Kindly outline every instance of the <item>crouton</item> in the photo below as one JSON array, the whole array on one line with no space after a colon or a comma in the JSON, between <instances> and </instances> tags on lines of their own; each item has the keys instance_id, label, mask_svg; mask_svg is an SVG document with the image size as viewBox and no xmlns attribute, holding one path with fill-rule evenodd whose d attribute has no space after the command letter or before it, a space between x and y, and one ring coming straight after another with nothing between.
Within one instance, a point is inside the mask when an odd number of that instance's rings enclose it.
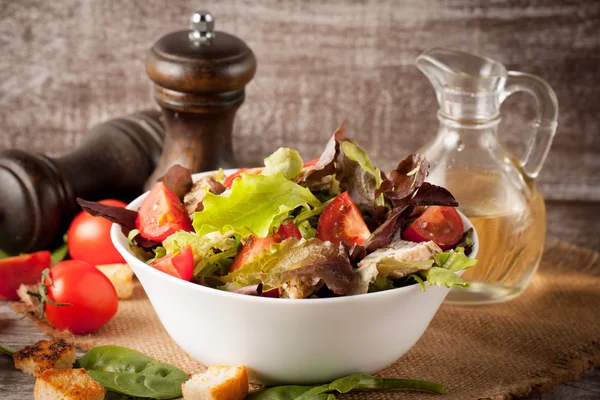
<instances>
[{"instance_id":1,"label":"crouton","mask_svg":"<svg viewBox=\"0 0 600 400\"><path fill-rule=\"evenodd\" d=\"M101 400L105 398L106 389L99 383L90 378L84 368L78 369L54 369L46 370L37 377L34 389L34 400Z\"/></svg>"},{"instance_id":2,"label":"crouton","mask_svg":"<svg viewBox=\"0 0 600 400\"><path fill-rule=\"evenodd\" d=\"M106 276L107 276L115 288L119 299L128 299L132 296L134 287L132 279L133 275L133 271L129 265L125 263L121 264L113 264L97 265L96 267Z\"/></svg>"},{"instance_id":3,"label":"crouton","mask_svg":"<svg viewBox=\"0 0 600 400\"><path fill-rule=\"evenodd\" d=\"M45 371L51 369L60 369L71 368L75 361L76 356L74 346L61 339L57 340L43 340L16 352L13 355L14 366L26 373L36 376Z\"/></svg>"},{"instance_id":4,"label":"crouton","mask_svg":"<svg viewBox=\"0 0 600 400\"><path fill-rule=\"evenodd\" d=\"M193 375L190 380L182 384L183 399L188 400L241 400L245 398L248 393L249 385L246 367L242 366L238 367L216 366L210 366L208 370L201 374Z\"/></svg>"},{"instance_id":5,"label":"crouton","mask_svg":"<svg viewBox=\"0 0 600 400\"><path fill-rule=\"evenodd\" d=\"M279 289L281 298L300 299L304 299L309 297L317 291L323 286L324 282L322 280L309 277L294 277L289 281L283 284Z\"/></svg>"}]
</instances>

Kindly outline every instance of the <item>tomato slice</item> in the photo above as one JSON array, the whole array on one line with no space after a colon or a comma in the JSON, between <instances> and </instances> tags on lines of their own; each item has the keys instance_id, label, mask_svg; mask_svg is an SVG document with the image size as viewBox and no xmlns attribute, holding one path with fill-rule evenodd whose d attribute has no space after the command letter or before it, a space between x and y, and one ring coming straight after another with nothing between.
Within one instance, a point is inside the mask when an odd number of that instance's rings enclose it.
<instances>
[{"instance_id":1,"label":"tomato slice","mask_svg":"<svg viewBox=\"0 0 600 400\"><path fill-rule=\"evenodd\" d=\"M462 238L464 231L464 225L460 216L454 207L444 206L429 206L421 215L410 224L402 234L402 239L415 242L421 242L433 240L442 250L446 250L455 246Z\"/></svg>"},{"instance_id":2,"label":"tomato slice","mask_svg":"<svg viewBox=\"0 0 600 400\"><path fill-rule=\"evenodd\" d=\"M237 171L231 175L226 178L224 182L224 186L230 189L235 179L240 178L245 175L259 174L262 172L262 168L242 168Z\"/></svg>"},{"instance_id":3,"label":"tomato slice","mask_svg":"<svg viewBox=\"0 0 600 400\"><path fill-rule=\"evenodd\" d=\"M190 280L193 274L194 265L193 254L190 246L186 246L178 253L174 255L173 254L165 256L151 263L150 266L175 277L188 281Z\"/></svg>"},{"instance_id":4,"label":"tomato slice","mask_svg":"<svg viewBox=\"0 0 600 400\"><path fill-rule=\"evenodd\" d=\"M370 236L370 232L359 210L350 197L347 191L336 197L324 210L319 219L316 233L316 237L324 241L329 241L337 245L343 243L348 246L352 246L356 244L361 245Z\"/></svg>"},{"instance_id":5,"label":"tomato slice","mask_svg":"<svg viewBox=\"0 0 600 400\"><path fill-rule=\"evenodd\" d=\"M51 262L51 254L47 251L34 252L35 253L5 258L0 260L0 300L18 300L17 290L21 284L34 284L40 281L42 271L50 266Z\"/></svg>"},{"instance_id":6,"label":"tomato slice","mask_svg":"<svg viewBox=\"0 0 600 400\"><path fill-rule=\"evenodd\" d=\"M281 224L277 232L274 234L265 238L256 238L252 236L248 238L247 242L242 247L235 257L234 261L230 267L229 272L235 271L250 261L264 250L270 249L271 244L279 243L286 239L291 237L300 240L302 236L300 231L292 221L288 221Z\"/></svg>"},{"instance_id":7,"label":"tomato slice","mask_svg":"<svg viewBox=\"0 0 600 400\"><path fill-rule=\"evenodd\" d=\"M306 168L315 166L319 160L319 158L317 158L303 164L303 168Z\"/></svg>"},{"instance_id":8,"label":"tomato slice","mask_svg":"<svg viewBox=\"0 0 600 400\"><path fill-rule=\"evenodd\" d=\"M192 231L192 226L191 221L181 202L162 182L158 182L152 189L141 205L136 220L136 226L142 237L158 242L161 242L174 233L181 230L186 231Z\"/></svg>"}]
</instances>

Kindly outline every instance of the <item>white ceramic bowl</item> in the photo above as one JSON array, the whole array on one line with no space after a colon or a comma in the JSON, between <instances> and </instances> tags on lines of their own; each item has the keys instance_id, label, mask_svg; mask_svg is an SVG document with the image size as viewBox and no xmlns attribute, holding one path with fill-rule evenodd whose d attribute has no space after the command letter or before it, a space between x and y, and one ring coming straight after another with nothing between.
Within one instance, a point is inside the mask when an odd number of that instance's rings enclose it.
<instances>
[{"instance_id":1,"label":"white ceramic bowl","mask_svg":"<svg viewBox=\"0 0 600 400\"><path fill-rule=\"evenodd\" d=\"M114 244L138 277L164 327L176 343L191 356L206 365L246 365L252 377L266 384L302 384L326 382L351 373L373 373L389 365L407 352L422 335L449 291L443 287L429 287L423 292L418 284L386 291L346 297L302 300L267 298L236 294L205 287L175 278L149 266L135 257L129 248L127 240L118 226L113 225L110 235ZM144 193L130 204L127 208L137 210L148 193ZM474 238L475 244L471 257L477 254L478 240L475 232ZM466 229L473 226L468 219L461 214ZM196 179L204 174L195 174Z\"/></svg>"}]
</instances>

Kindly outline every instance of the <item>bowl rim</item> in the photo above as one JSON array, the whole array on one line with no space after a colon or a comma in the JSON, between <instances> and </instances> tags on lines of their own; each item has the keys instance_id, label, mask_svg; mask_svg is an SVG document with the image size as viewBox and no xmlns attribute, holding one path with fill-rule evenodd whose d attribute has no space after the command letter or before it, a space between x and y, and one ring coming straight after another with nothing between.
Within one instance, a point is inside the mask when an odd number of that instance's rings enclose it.
<instances>
[{"instance_id":1,"label":"bowl rim","mask_svg":"<svg viewBox=\"0 0 600 400\"><path fill-rule=\"evenodd\" d=\"M327 298L307 299L310 301L302 301L298 299L276 298L246 295L212 288L180 279L153 268L135 256L127 244L127 239L120 229L120 225L113 223L110 232L111 241L118 251L125 257L125 254L133 258L140 268L146 268L148 273L153 274L158 277L190 289L194 288L209 295L223 296L232 300L236 300L272 304L298 304L294 307L318 306L325 304L348 303L359 302L390 297L414 290L421 287L416 283L398 288L376 292ZM473 228L473 236L474 246L469 258L475 258L479 249L478 233L473 225L461 211L457 209L466 229ZM149 191L146 191L128 204L126 208L132 210L138 210L144 198L148 195ZM204 176L218 172L216 171L207 171L191 175L194 181ZM230 174L238 169L226 169L225 173ZM434 286L427 286L426 290L421 293L427 293L427 289L432 290ZM460 276L465 271L459 271Z\"/></svg>"}]
</instances>

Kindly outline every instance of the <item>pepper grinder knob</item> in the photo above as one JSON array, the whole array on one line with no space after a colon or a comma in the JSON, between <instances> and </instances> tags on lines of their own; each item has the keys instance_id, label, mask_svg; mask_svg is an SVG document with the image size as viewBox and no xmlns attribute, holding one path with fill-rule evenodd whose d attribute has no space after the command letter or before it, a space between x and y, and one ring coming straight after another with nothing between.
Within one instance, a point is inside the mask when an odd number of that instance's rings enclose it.
<instances>
[{"instance_id":1,"label":"pepper grinder knob","mask_svg":"<svg viewBox=\"0 0 600 400\"><path fill-rule=\"evenodd\" d=\"M189 40L193 42L197 45L200 45L209 42L213 39L214 35L214 17L210 12L206 11L197 11L191 16L189 26L190 30L189 35Z\"/></svg>"},{"instance_id":2,"label":"pepper grinder knob","mask_svg":"<svg viewBox=\"0 0 600 400\"><path fill-rule=\"evenodd\" d=\"M159 39L150 50L146 62L146 72L154 84L154 96L161 108L166 127L166 135L162 154L156 169L146 183L146 189L151 188L159 177L163 176L167 169L174 164L179 164L195 172L235 167L232 140L232 133L235 114L245 99L245 86L254 76L256 69L256 58L245 42L235 36L219 31L214 31L215 19L208 11L198 11L191 16L188 30L172 32Z\"/></svg>"}]
</instances>

